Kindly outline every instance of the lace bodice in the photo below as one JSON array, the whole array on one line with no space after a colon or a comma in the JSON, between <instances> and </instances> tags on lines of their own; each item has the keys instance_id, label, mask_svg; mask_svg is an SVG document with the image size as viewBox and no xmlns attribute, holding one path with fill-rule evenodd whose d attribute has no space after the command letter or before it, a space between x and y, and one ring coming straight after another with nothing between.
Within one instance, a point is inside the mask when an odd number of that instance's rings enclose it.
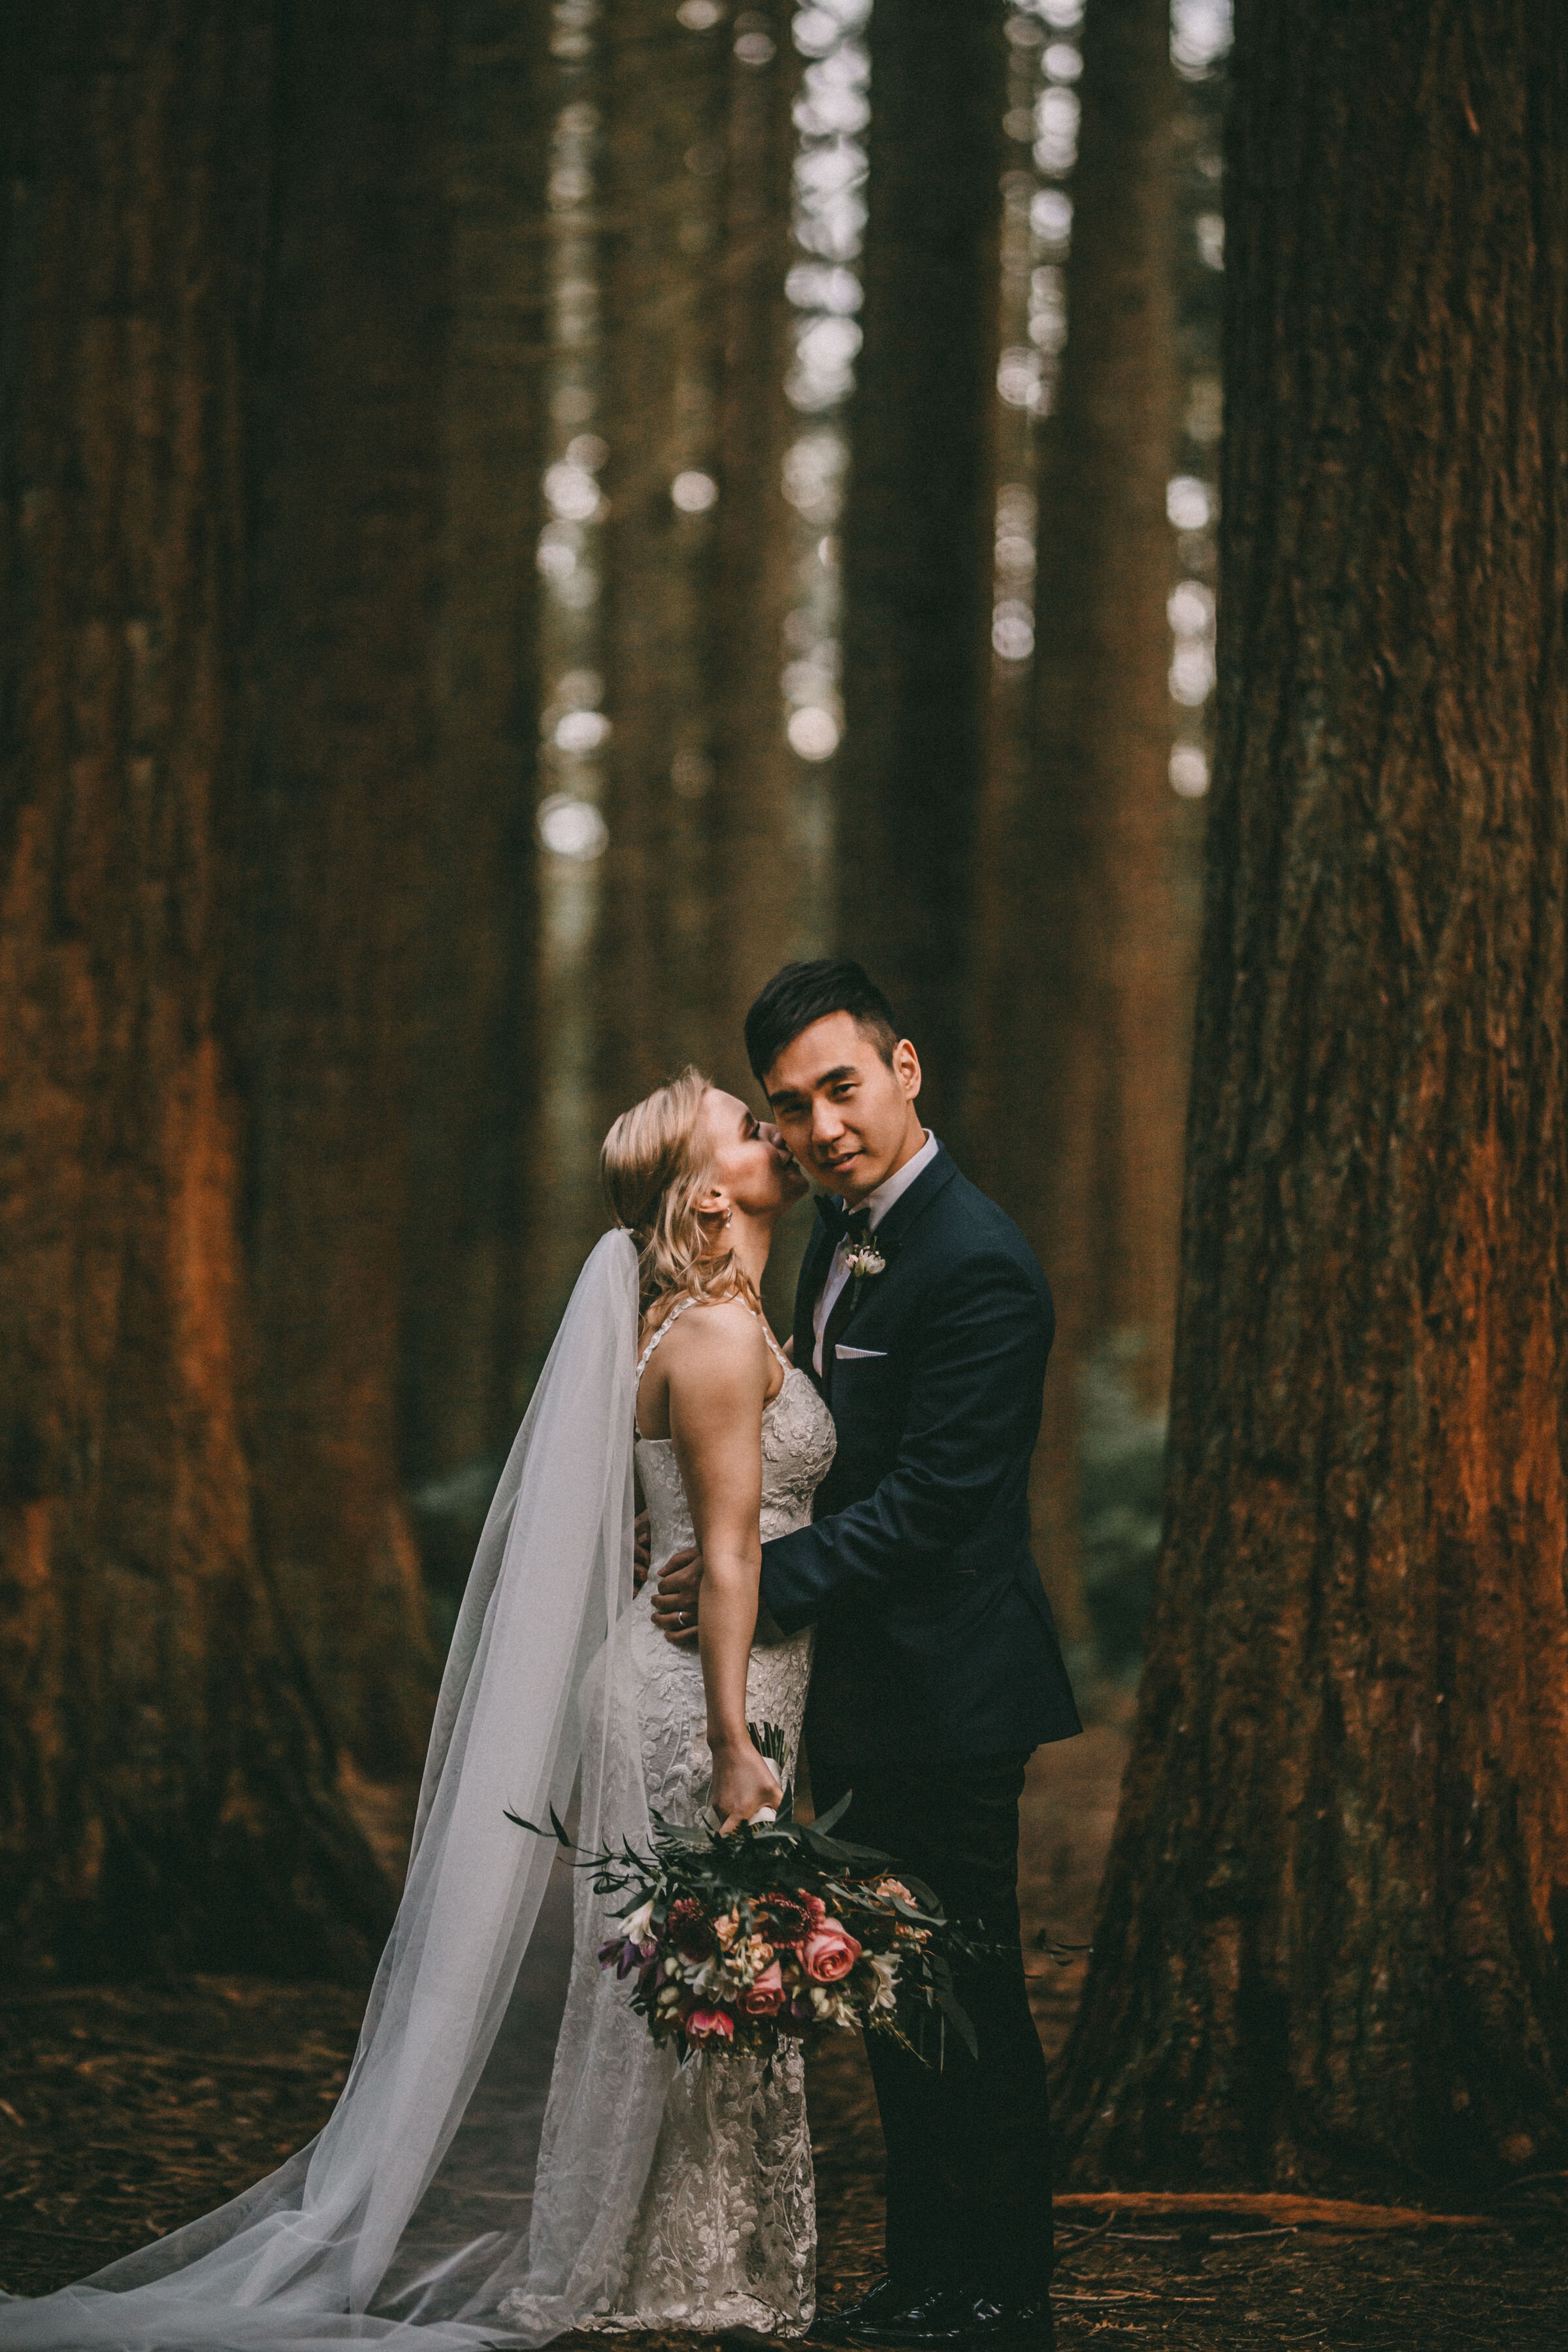
<instances>
[{"instance_id":1,"label":"lace bodice","mask_svg":"<svg viewBox=\"0 0 1568 2352\"><path fill-rule=\"evenodd\" d=\"M762 1427L763 1463L762 1535L764 1542L809 1523L814 1494L831 1465L837 1443L831 1416L806 1372L789 1364L768 1332L769 1347L784 1367L784 1385L763 1409ZM694 1541L694 1530L671 1440L647 1437L637 1433L636 1449L637 1471L649 1517L650 1557L655 1566ZM637 1365L638 1382L655 1349L690 1301L680 1301L647 1342Z\"/></svg>"}]
</instances>

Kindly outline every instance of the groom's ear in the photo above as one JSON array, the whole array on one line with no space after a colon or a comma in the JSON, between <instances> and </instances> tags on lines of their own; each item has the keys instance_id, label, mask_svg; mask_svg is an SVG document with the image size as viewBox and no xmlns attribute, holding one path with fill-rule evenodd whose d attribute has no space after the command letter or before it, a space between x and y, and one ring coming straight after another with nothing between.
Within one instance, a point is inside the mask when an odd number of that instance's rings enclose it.
<instances>
[{"instance_id":1,"label":"groom's ear","mask_svg":"<svg viewBox=\"0 0 1568 2352\"><path fill-rule=\"evenodd\" d=\"M922 1082L921 1067L916 1049L909 1039L900 1039L894 1049L892 1062L894 1073L907 1099L911 1102L918 1098Z\"/></svg>"}]
</instances>

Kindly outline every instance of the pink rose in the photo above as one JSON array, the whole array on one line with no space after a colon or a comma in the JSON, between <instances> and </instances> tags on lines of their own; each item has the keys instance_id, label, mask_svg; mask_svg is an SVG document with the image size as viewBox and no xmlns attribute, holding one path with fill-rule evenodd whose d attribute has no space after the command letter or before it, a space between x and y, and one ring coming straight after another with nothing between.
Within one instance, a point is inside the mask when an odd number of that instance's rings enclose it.
<instances>
[{"instance_id":1,"label":"pink rose","mask_svg":"<svg viewBox=\"0 0 1568 2352\"><path fill-rule=\"evenodd\" d=\"M693 2008L682 2021L687 2038L698 2045L722 2044L733 2041L734 2021L724 2011L711 2008Z\"/></svg>"},{"instance_id":2,"label":"pink rose","mask_svg":"<svg viewBox=\"0 0 1568 2352\"><path fill-rule=\"evenodd\" d=\"M809 1931L800 1948L801 1961L808 1978L817 1983L834 1983L847 1976L861 1955L862 1947L836 1919L826 1918Z\"/></svg>"},{"instance_id":3,"label":"pink rose","mask_svg":"<svg viewBox=\"0 0 1568 2352\"><path fill-rule=\"evenodd\" d=\"M781 1965L776 1958L753 1979L752 1985L741 1996L740 2005L744 2014L752 2017L769 2017L777 2013L785 1998Z\"/></svg>"}]
</instances>

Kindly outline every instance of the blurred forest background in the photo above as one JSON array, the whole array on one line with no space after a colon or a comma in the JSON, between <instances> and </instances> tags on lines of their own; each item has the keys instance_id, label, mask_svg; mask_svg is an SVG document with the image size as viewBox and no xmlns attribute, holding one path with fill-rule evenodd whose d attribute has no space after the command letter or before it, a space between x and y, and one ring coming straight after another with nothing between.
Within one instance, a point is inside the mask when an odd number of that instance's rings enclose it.
<instances>
[{"instance_id":1,"label":"blurred forest background","mask_svg":"<svg viewBox=\"0 0 1568 2352\"><path fill-rule=\"evenodd\" d=\"M1113 1710L1137 1682L1161 1534L1180 1252L1186 1265L1164 1562L1129 1799L1067 2112L1092 2169L1291 2173L1309 2145L1421 2165L1471 2098L1476 2160L1520 2164L1568 2139L1560 1935L1568 1920L1568 1645L1563 1606L1563 463L1564 106L1562 28L1531 0L1399 0L1375 31L1346 0L1252 0L1233 38L1228 0L22 0L0 33L8 191L4 268L3 1499L0 1965L73 1977L194 1965L354 1978L378 1948L387 1892L368 1843L416 1774L443 1648L494 1477L601 1212L595 1156L612 1115L688 1058L744 1092L743 1009L781 960L844 948L868 961L922 1052L929 1122L1036 1244L1061 1315L1034 1496L1043 1571L1085 1703ZM1184 1134L1199 968L1204 975L1184 1245ZM1097 2142L1099 2084L1150 2081ZM1471 1641L1491 1663L1444 1717ZM1228 596L1216 711L1216 581Z\"/></svg>"}]
</instances>

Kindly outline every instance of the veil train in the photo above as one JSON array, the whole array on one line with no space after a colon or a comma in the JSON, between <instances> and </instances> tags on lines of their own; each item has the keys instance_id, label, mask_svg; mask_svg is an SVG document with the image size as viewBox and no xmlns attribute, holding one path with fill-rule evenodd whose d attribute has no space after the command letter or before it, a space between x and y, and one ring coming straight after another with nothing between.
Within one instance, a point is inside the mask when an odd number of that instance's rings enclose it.
<instances>
[{"instance_id":1,"label":"veil train","mask_svg":"<svg viewBox=\"0 0 1568 2352\"><path fill-rule=\"evenodd\" d=\"M76 2284L38 2299L0 2297L0 2352L325 2352L362 2345L428 2352L545 2343L610 2301L648 2171L675 2059L653 2045L608 1977L567 1987L574 1932L594 1933L592 1888L552 1869L554 1844L519 1831L506 1810L540 1821L578 1801L581 1841L648 1843L635 1692L620 1672L621 1622L632 1592L632 1448L637 1305L637 1251L626 1232L611 1232L588 1256L495 1493L462 1603L432 1728L406 1883L343 2094L320 2137L238 2199Z\"/></svg>"}]
</instances>

